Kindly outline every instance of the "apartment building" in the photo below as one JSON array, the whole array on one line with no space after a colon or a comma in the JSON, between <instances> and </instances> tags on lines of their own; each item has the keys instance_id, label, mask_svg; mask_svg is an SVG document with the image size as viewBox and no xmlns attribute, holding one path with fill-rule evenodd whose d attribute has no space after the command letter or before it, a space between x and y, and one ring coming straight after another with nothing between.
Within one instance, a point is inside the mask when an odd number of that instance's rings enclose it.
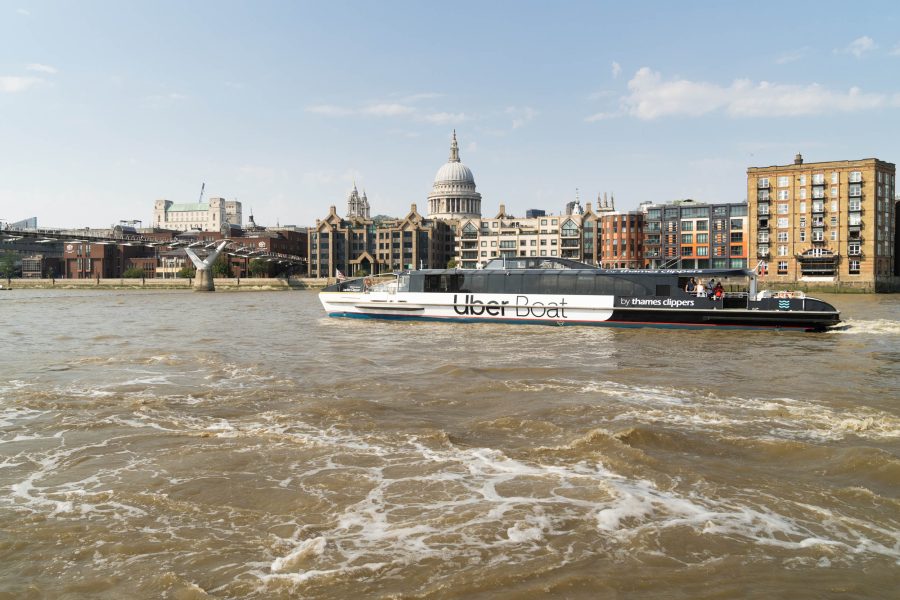
<instances>
[{"instance_id":1,"label":"apartment building","mask_svg":"<svg viewBox=\"0 0 900 600\"><path fill-rule=\"evenodd\" d=\"M409 268L445 268L453 255L453 229L448 223L435 219L427 219L418 213L416 204L412 204L410 211L405 217L377 222L360 216L341 217L337 214L335 206L331 206L329 215L308 230L309 277L335 277L339 269L344 276L389 272Z\"/></svg>"},{"instance_id":2,"label":"apartment building","mask_svg":"<svg viewBox=\"0 0 900 600\"><path fill-rule=\"evenodd\" d=\"M671 203L661 204L644 204L640 207L644 215L643 234L643 250L644 266L651 268L719 269L748 267L748 205L741 203L708 204L689 200L680 200Z\"/></svg>"},{"instance_id":3,"label":"apartment building","mask_svg":"<svg viewBox=\"0 0 900 600\"><path fill-rule=\"evenodd\" d=\"M752 167L747 170L747 190L750 215L750 254L763 263L760 269L761 277L775 283L802 283L877 291L897 290L900 286L896 259L897 245L896 168L894 164L871 158L867 159L806 163L798 153L793 164L765 167Z\"/></svg>"}]
</instances>

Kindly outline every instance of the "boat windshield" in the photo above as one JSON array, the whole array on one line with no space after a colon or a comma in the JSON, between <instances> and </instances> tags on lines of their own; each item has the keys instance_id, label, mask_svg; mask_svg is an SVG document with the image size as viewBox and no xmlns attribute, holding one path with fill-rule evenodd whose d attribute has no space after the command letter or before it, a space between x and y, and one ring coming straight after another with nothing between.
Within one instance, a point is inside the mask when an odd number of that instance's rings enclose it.
<instances>
[{"instance_id":1,"label":"boat windshield","mask_svg":"<svg viewBox=\"0 0 900 600\"><path fill-rule=\"evenodd\" d=\"M493 259L486 264L484 270L542 269L567 270L572 269L597 269L594 266L581 262L569 259L561 258L533 257L511 257L503 258Z\"/></svg>"}]
</instances>

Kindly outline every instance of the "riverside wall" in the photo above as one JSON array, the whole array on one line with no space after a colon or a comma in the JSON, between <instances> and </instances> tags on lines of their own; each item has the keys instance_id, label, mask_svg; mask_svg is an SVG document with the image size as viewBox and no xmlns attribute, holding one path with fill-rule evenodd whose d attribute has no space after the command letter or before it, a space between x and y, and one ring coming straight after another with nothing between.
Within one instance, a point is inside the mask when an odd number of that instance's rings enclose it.
<instances>
[{"instance_id":1,"label":"riverside wall","mask_svg":"<svg viewBox=\"0 0 900 600\"><path fill-rule=\"evenodd\" d=\"M153 290L192 289L193 278L159 279L102 278L96 279L50 279L14 278L12 279L0 279L0 284L5 289L134 289ZM228 291L256 291L265 290L320 289L330 283L334 283L334 279L306 278L295 278L214 278L215 290Z\"/></svg>"}]
</instances>

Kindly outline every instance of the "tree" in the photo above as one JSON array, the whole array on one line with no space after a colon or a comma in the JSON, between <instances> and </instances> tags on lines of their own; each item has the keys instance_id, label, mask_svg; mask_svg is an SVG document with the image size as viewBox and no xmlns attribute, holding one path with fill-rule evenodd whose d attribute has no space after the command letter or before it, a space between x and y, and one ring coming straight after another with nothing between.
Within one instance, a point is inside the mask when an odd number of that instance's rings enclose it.
<instances>
[{"instance_id":1,"label":"tree","mask_svg":"<svg viewBox=\"0 0 900 600\"><path fill-rule=\"evenodd\" d=\"M212 267L212 272L214 277L233 277L230 261L225 253L223 251L217 258Z\"/></svg>"},{"instance_id":2,"label":"tree","mask_svg":"<svg viewBox=\"0 0 900 600\"><path fill-rule=\"evenodd\" d=\"M455 257L449 260L447 264L447 268L450 269L456 268L457 264L457 261Z\"/></svg>"},{"instance_id":3,"label":"tree","mask_svg":"<svg viewBox=\"0 0 900 600\"><path fill-rule=\"evenodd\" d=\"M195 269L188 266L185 266L180 269L177 274L177 277L186 278L193 278L196 273Z\"/></svg>"},{"instance_id":4,"label":"tree","mask_svg":"<svg viewBox=\"0 0 900 600\"><path fill-rule=\"evenodd\" d=\"M11 253L5 253L0 260L0 276L9 279L15 274L15 255Z\"/></svg>"},{"instance_id":5,"label":"tree","mask_svg":"<svg viewBox=\"0 0 900 600\"><path fill-rule=\"evenodd\" d=\"M271 267L271 263L270 262L258 259L252 259L249 265L249 272L254 277L270 277Z\"/></svg>"},{"instance_id":6,"label":"tree","mask_svg":"<svg viewBox=\"0 0 900 600\"><path fill-rule=\"evenodd\" d=\"M123 277L126 278L135 278L135 279L144 277L144 272L142 268L136 266L132 266L123 272Z\"/></svg>"}]
</instances>

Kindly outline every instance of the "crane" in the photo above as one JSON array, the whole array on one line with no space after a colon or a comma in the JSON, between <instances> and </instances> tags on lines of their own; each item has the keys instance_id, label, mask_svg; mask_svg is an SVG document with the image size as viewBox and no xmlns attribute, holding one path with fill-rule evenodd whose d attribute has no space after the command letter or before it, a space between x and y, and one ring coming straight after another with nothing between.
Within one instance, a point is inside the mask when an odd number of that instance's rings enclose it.
<instances>
[{"instance_id":1,"label":"crane","mask_svg":"<svg viewBox=\"0 0 900 600\"><path fill-rule=\"evenodd\" d=\"M202 203L203 194L205 189L205 183L206 182L202 183L199 197L198 202L198 203Z\"/></svg>"}]
</instances>

